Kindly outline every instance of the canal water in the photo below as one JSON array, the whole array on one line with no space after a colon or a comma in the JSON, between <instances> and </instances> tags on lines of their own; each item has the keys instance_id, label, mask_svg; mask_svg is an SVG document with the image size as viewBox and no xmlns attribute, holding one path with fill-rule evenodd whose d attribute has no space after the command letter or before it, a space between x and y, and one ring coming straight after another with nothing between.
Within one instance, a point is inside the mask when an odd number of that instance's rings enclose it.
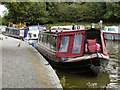
<instances>
[{"instance_id":1,"label":"canal water","mask_svg":"<svg viewBox=\"0 0 120 90\"><path fill-rule=\"evenodd\" d=\"M110 60L107 67L106 66L107 70L105 73L101 73L97 76L92 76L80 75L67 73L60 71L57 70L56 72L58 75L60 80L63 87L63 88L102 88L106 87L111 88L120 88L120 57L119 59L120 55L120 50L119 45L120 47L120 42L111 41L107 41L106 39L106 47L110 57ZM87 83L89 82L92 83L96 83L98 84L94 86L90 86L88 87Z\"/></svg>"}]
</instances>

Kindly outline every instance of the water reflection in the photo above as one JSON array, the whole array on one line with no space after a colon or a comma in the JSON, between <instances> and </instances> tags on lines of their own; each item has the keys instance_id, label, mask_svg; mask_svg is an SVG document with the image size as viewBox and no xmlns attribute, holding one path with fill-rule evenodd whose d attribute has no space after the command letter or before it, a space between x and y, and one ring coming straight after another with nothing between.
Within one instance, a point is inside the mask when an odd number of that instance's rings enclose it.
<instances>
[{"instance_id":1,"label":"water reflection","mask_svg":"<svg viewBox=\"0 0 120 90\"><path fill-rule=\"evenodd\" d=\"M94 88L100 88L105 86L105 85L110 83L109 74L107 72L103 74L101 74L96 77L93 77L89 76L91 77L87 76L79 75L66 73L64 72L58 71L57 73L61 81L62 79L63 81L63 77L65 80L66 81L61 83L65 85L62 86L65 88L89 88L87 85L88 82L95 83L97 83L97 86Z\"/></svg>"},{"instance_id":2,"label":"water reflection","mask_svg":"<svg viewBox=\"0 0 120 90\"><path fill-rule=\"evenodd\" d=\"M56 73L57 73L64 88L90 88L87 85L88 82L95 83L97 83L97 86L94 88L105 88L103 87L108 86L110 88L120 88L120 61L119 56L120 58L119 51L120 53L120 48L118 48L120 44L120 42L108 41L106 41L106 47L110 57L110 60L107 67L107 72L99 74L98 76L94 77L81 75L71 74L60 71L56 71Z\"/></svg>"},{"instance_id":3,"label":"water reflection","mask_svg":"<svg viewBox=\"0 0 120 90\"><path fill-rule=\"evenodd\" d=\"M112 88L120 88L120 57L119 59L120 55L119 54L120 50L119 45L120 47L120 42L108 41L106 41L106 46L109 53L110 59L107 69L109 74L110 82L108 85Z\"/></svg>"}]
</instances>

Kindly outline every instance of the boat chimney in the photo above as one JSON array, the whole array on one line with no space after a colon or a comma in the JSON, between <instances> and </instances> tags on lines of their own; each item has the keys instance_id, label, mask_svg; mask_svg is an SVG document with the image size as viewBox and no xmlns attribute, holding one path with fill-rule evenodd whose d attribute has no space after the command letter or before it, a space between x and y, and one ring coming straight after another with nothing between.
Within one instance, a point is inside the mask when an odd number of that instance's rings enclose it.
<instances>
[{"instance_id":1,"label":"boat chimney","mask_svg":"<svg viewBox=\"0 0 120 90\"><path fill-rule=\"evenodd\" d=\"M72 30L75 30L75 24L72 25Z\"/></svg>"},{"instance_id":2,"label":"boat chimney","mask_svg":"<svg viewBox=\"0 0 120 90\"><path fill-rule=\"evenodd\" d=\"M100 26L100 30L102 30L102 25L103 21L101 19L99 23L98 23Z\"/></svg>"}]
</instances>

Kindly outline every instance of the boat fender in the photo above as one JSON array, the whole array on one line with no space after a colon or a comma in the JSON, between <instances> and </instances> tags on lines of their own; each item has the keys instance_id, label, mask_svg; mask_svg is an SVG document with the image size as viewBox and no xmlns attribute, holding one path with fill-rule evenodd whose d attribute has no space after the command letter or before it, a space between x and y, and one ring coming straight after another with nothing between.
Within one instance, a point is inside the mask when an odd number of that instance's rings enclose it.
<instances>
[{"instance_id":1,"label":"boat fender","mask_svg":"<svg viewBox=\"0 0 120 90\"><path fill-rule=\"evenodd\" d=\"M33 48L34 46L34 44L32 43Z\"/></svg>"}]
</instances>

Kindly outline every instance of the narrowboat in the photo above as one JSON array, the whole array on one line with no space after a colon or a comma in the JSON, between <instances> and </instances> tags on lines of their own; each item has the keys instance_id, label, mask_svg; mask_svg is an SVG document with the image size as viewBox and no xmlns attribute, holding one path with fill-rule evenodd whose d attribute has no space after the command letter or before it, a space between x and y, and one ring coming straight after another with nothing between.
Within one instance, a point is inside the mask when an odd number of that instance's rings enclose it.
<instances>
[{"instance_id":1,"label":"narrowboat","mask_svg":"<svg viewBox=\"0 0 120 90\"><path fill-rule=\"evenodd\" d=\"M38 42L35 46L35 47L49 62L53 67L59 69L59 70L63 70L67 72L74 73L87 73L89 72L96 75L100 72L105 70L105 68L107 65L110 58L106 49L105 42L103 35L102 30L97 29L93 28L89 28L91 29L75 30L57 30L59 29L54 30L50 29L50 30L41 31L39 34L39 37Z\"/></svg>"},{"instance_id":2,"label":"narrowboat","mask_svg":"<svg viewBox=\"0 0 120 90\"><path fill-rule=\"evenodd\" d=\"M38 37L39 31L44 30L46 30L46 27L43 25L31 25L33 26L28 26L28 30L27 37L25 39L26 43L27 41L28 43L33 45L38 42Z\"/></svg>"},{"instance_id":3,"label":"narrowboat","mask_svg":"<svg viewBox=\"0 0 120 90\"><path fill-rule=\"evenodd\" d=\"M120 41L120 25L118 26L105 26L103 31L104 37L105 39L109 40L113 40Z\"/></svg>"},{"instance_id":4,"label":"narrowboat","mask_svg":"<svg viewBox=\"0 0 120 90\"><path fill-rule=\"evenodd\" d=\"M23 39L27 36L28 28L19 28L11 27L7 27L5 33L4 31L4 35L8 35L9 36L21 39Z\"/></svg>"}]
</instances>

